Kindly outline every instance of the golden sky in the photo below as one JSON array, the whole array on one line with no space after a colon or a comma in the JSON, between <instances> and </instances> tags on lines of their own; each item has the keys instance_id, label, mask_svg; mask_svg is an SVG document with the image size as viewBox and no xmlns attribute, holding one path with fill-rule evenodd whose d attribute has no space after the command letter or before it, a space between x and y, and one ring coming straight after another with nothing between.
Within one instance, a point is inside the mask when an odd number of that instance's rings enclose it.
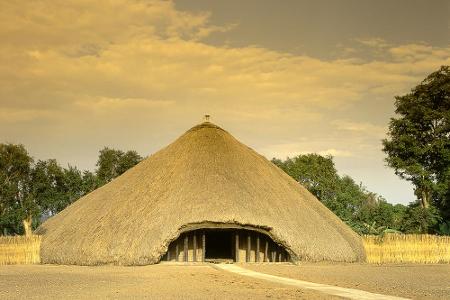
<instances>
[{"instance_id":1,"label":"golden sky","mask_svg":"<svg viewBox=\"0 0 450 300\"><path fill-rule=\"evenodd\" d=\"M289 156L311 152L333 155L340 173L350 175L391 202L407 203L414 198L410 185L396 178L392 170L384 166L381 139L385 137L389 118L393 116L393 97L407 92L431 72L450 62L449 30L446 1L403 1L404 6L383 11L379 5L358 7L355 1L342 1L338 8L319 0L319 6L303 1L244 1L241 6L235 1L186 1L91 0L42 1L0 1L0 142L23 143L36 159L56 158L64 165L68 163L84 169L94 169L99 149L104 146L136 150L144 156L153 153L202 120L203 114L211 114L213 121L268 158ZM412 22L413 15L425 15L422 19ZM400 20L387 17L396 13ZM368 17L378 12L379 18Z\"/></svg>"}]
</instances>

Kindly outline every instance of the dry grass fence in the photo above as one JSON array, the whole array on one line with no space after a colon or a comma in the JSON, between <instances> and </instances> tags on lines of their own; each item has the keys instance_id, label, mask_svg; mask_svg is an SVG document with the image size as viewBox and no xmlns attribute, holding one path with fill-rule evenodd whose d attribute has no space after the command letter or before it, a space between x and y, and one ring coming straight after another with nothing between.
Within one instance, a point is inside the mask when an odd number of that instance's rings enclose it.
<instances>
[{"instance_id":1,"label":"dry grass fence","mask_svg":"<svg viewBox=\"0 0 450 300\"><path fill-rule=\"evenodd\" d=\"M383 236L364 236L363 239L368 263L450 263L450 236L417 235L387 234ZM40 263L40 249L41 237L36 235L30 237L20 236L6 237L0 236L0 265L11 264L33 264Z\"/></svg>"},{"instance_id":2,"label":"dry grass fence","mask_svg":"<svg viewBox=\"0 0 450 300\"><path fill-rule=\"evenodd\" d=\"M367 262L380 264L383 263L450 263L450 236L440 236L421 234L387 234L382 236L364 236L363 239L367 257Z\"/></svg>"},{"instance_id":3,"label":"dry grass fence","mask_svg":"<svg viewBox=\"0 0 450 300\"><path fill-rule=\"evenodd\" d=\"M0 265L11 264L35 264L40 263L40 250L41 236L34 235L29 237L23 236L0 236Z\"/></svg>"}]
</instances>

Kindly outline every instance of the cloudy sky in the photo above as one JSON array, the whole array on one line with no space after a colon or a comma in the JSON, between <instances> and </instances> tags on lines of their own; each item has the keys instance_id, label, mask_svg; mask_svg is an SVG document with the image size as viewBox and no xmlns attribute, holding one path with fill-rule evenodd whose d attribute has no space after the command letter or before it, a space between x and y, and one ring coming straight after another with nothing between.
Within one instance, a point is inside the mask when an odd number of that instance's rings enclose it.
<instances>
[{"instance_id":1,"label":"cloudy sky","mask_svg":"<svg viewBox=\"0 0 450 300\"><path fill-rule=\"evenodd\" d=\"M367 1L353 0L331 1L270 0L174 1L130 0L90 1L90 0L0 1L0 142L23 143L36 159L57 158L63 165L70 164L85 169L94 169L99 149L108 146L125 150L134 149L144 156L153 153L202 120L203 114L211 114L213 121L268 158L289 156L312 152L333 155L339 172L351 176L392 203L407 203L414 199L412 187L399 179L385 165L381 145L394 109L394 96L405 94L429 74L450 61L449 3L445 0L427 0Z\"/></svg>"}]
</instances>

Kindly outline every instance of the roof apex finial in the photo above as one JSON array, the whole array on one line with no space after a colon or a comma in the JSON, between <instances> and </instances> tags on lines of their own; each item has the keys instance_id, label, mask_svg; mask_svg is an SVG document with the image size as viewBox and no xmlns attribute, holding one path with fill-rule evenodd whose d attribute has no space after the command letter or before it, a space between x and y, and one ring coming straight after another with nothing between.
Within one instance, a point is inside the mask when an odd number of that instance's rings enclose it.
<instances>
[{"instance_id":1,"label":"roof apex finial","mask_svg":"<svg viewBox=\"0 0 450 300\"><path fill-rule=\"evenodd\" d=\"M209 122L211 116L209 114L205 114L204 116L204 120L205 122Z\"/></svg>"}]
</instances>

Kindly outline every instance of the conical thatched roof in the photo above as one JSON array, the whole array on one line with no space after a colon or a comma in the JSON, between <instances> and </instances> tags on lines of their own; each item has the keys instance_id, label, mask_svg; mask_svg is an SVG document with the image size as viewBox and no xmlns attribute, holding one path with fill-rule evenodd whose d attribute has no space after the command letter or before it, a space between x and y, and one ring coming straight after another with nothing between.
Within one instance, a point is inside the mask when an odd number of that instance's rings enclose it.
<instances>
[{"instance_id":1,"label":"conical thatched roof","mask_svg":"<svg viewBox=\"0 0 450 300\"><path fill-rule=\"evenodd\" d=\"M39 227L36 233L43 234L41 253L43 263L80 264L90 265L108 263L127 265L156 263L167 250L169 243L178 237L181 231L186 225L206 222L236 224L265 228L273 239L285 247L293 260L359 261L365 259L361 239L348 227L304 188L265 158L238 141L226 131L211 123L206 122L192 128L173 143L143 161L113 181L77 201Z\"/></svg>"}]
</instances>

